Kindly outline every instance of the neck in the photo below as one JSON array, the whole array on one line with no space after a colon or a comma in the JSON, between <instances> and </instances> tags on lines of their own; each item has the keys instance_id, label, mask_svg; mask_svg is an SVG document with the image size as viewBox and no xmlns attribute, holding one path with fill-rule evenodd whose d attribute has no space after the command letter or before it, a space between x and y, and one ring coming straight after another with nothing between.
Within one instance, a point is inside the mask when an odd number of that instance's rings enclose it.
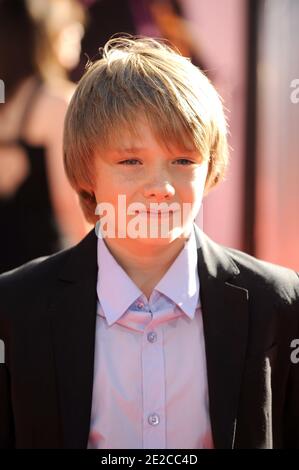
<instances>
[{"instance_id":1,"label":"neck","mask_svg":"<svg viewBox=\"0 0 299 470\"><path fill-rule=\"evenodd\" d=\"M130 277L146 296L148 300L155 286L167 271L178 255L184 246L187 237L182 238L178 238L166 245L150 245L142 244L130 239L112 239L106 238L105 242L108 248L114 257Z\"/></svg>"}]
</instances>

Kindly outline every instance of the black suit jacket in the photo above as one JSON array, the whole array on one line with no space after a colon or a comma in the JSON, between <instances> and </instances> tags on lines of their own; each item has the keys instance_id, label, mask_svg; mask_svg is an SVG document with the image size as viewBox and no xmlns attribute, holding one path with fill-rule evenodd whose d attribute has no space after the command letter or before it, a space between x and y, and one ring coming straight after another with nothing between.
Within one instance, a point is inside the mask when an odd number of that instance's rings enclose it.
<instances>
[{"instance_id":1,"label":"black suit jacket","mask_svg":"<svg viewBox=\"0 0 299 470\"><path fill-rule=\"evenodd\" d=\"M97 238L93 229L77 246L46 258L35 260L0 277L0 337L5 343L5 363L0 365L0 447L35 448L87 448L91 411L95 338L97 262ZM206 349L211 424L215 448L299 448L299 365L290 361L291 341L299 336L299 283L297 274L293 271L260 261L241 252L220 246L196 228L198 248L198 267ZM117 285L111 285L111 295L117 295Z\"/></svg>"}]
</instances>

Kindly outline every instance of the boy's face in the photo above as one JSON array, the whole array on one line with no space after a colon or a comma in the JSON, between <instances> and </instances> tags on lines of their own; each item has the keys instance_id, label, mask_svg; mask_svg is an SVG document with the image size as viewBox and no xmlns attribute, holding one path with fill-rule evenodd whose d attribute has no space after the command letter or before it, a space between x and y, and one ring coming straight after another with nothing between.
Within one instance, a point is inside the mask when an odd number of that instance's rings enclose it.
<instances>
[{"instance_id":1,"label":"boy's face","mask_svg":"<svg viewBox=\"0 0 299 470\"><path fill-rule=\"evenodd\" d=\"M123 132L116 146L95 156L95 169L96 173L94 193L98 204L109 203L115 208L115 236L117 240L121 221L125 221L127 240L134 238L135 243L148 244L167 244L178 238L189 236L192 224L200 209L204 190L208 167L207 161L203 163L198 150L183 151L177 148L167 150L157 141L145 120L140 120L138 124L138 137L131 136L129 133ZM136 238L132 233L133 220L137 215L140 223L163 228L163 236L158 236L154 228L154 236L147 227L147 236ZM175 209L175 213L166 213L158 215L156 211L148 212L147 210L154 208L153 203L163 203ZM134 203L142 203L145 212L138 206L138 212L124 215L123 202L124 200L127 208ZM179 220L178 216L177 208L181 210ZM122 196L122 204L121 204L118 196ZM186 214L183 219L183 206Z\"/></svg>"}]
</instances>

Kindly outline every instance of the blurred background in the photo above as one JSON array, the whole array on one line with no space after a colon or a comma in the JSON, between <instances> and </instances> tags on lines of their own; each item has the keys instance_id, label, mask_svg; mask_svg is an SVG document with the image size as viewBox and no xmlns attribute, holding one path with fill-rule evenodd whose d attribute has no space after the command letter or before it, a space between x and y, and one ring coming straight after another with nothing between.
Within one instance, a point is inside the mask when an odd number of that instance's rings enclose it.
<instances>
[{"instance_id":1,"label":"blurred background","mask_svg":"<svg viewBox=\"0 0 299 470\"><path fill-rule=\"evenodd\" d=\"M90 228L82 219L76 198L63 175L60 127L76 82L81 76L88 58L92 60L99 58L98 50L113 34L123 32L166 38L206 73L224 100L229 125L230 163L226 179L206 197L198 222L207 234L219 243L243 250L260 258L299 270L299 1L294 0L29 0L0 0L0 79L5 83L5 103L0 103L0 245L7 247L0 254L0 272L24 261L12 254L26 236L29 221L36 229L49 234L47 243L36 250L27 247L27 257L34 257L48 254L78 241ZM33 221L33 211L43 223ZM8 209L14 213L13 222L8 217ZM15 236L7 229L13 225ZM51 220L51 226L46 224L45 220Z\"/></svg>"}]
</instances>

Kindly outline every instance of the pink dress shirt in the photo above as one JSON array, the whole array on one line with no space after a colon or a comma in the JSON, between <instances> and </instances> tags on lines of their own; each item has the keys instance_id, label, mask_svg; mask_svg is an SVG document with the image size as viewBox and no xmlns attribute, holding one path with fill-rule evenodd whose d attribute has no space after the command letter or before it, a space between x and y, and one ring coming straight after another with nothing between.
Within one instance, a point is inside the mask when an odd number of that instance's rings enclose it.
<instances>
[{"instance_id":1,"label":"pink dress shirt","mask_svg":"<svg viewBox=\"0 0 299 470\"><path fill-rule=\"evenodd\" d=\"M108 249L103 239L98 238L98 281L97 285L98 303L91 421L88 448L103 449L196 449L213 447L210 421L204 335L199 293L199 280L197 268L197 251L194 230L184 247L151 294L149 301L117 262Z\"/></svg>"}]
</instances>

